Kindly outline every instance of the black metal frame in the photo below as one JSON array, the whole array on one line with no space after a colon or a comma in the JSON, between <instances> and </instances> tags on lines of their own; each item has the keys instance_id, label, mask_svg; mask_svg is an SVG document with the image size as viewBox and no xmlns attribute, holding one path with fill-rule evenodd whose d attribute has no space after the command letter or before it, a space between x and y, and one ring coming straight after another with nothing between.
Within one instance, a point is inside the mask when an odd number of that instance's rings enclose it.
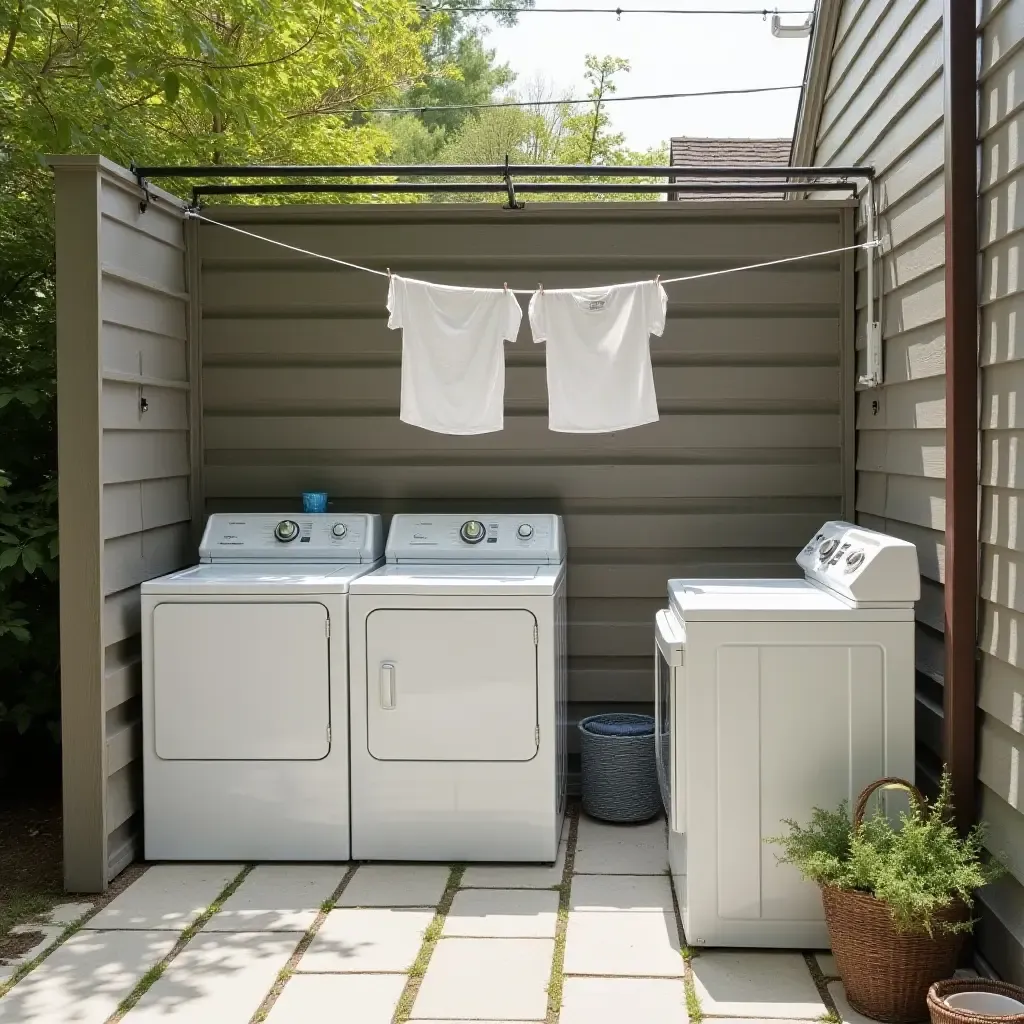
<instances>
[{"instance_id":1,"label":"black metal frame","mask_svg":"<svg viewBox=\"0 0 1024 1024\"><path fill-rule=\"evenodd\" d=\"M315 182L218 183L192 186L193 205L199 207L203 196L277 194L438 194L505 194L508 210L520 210L524 206L516 194L606 194L647 192L674 194L789 193L809 191L857 194L858 183L874 181L874 169L866 166L830 167L748 166L631 166L511 164L506 160L505 164L487 165L217 166L132 166L132 171L149 201L148 180L154 178L217 179L321 178ZM570 177L611 178L665 178L667 182L576 181L549 180ZM489 181L378 180L383 179L465 178L498 179ZM513 181L514 177L547 179L538 181ZM371 181L335 180L355 178L378 179Z\"/></svg>"}]
</instances>

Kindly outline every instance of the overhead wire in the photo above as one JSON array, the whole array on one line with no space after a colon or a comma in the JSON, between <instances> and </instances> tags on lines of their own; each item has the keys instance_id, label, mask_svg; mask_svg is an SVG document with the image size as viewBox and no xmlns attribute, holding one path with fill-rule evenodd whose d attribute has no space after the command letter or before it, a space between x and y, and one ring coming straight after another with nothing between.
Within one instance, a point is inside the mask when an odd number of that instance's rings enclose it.
<instances>
[{"instance_id":1,"label":"overhead wire","mask_svg":"<svg viewBox=\"0 0 1024 1024\"><path fill-rule=\"evenodd\" d=\"M770 16L813 15L813 9L782 10L778 8L712 9L698 9L694 8L680 9L601 7L563 7L551 8L485 7L481 6L463 7L452 7L428 5L418 5L418 10L426 14L441 13L475 13L505 15L514 15L534 13L557 14L588 14L601 13L614 14L620 17L625 14L680 15L715 16L719 15L732 16L753 15L765 19Z\"/></svg>"},{"instance_id":2,"label":"overhead wire","mask_svg":"<svg viewBox=\"0 0 1024 1024\"><path fill-rule=\"evenodd\" d=\"M593 97L524 101L496 101L460 104L395 106L387 107L341 107L336 109L334 113L420 113L436 111L513 108L554 107L568 105L591 104L596 101ZM679 99L770 93L799 90L803 88L802 84L710 90L625 96L603 96L600 104L640 101Z\"/></svg>"},{"instance_id":3,"label":"overhead wire","mask_svg":"<svg viewBox=\"0 0 1024 1024\"><path fill-rule=\"evenodd\" d=\"M794 262L876 247L881 244L877 239L863 243L735 267L727 268L672 278L657 278L661 285L675 284L775 266ZM189 209L186 213L187 217L229 230L241 235L321 260L378 276L392 278L390 269L381 270L312 251L271 238L204 216L197 211ZM507 288L477 288L478 291L507 291L517 294L534 294L537 288L521 289ZM555 292L580 289L550 289Z\"/></svg>"}]
</instances>

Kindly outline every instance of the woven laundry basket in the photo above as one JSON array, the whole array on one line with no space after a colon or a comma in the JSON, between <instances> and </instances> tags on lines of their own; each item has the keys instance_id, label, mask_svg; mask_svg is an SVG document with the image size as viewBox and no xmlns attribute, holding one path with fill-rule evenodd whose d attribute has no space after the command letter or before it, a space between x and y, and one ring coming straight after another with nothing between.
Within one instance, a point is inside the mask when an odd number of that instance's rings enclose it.
<instances>
[{"instance_id":1,"label":"woven laundry basket","mask_svg":"<svg viewBox=\"0 0 1024 1024\"><path fill-rule=\"evenodd\" d=\"M579 722L581 749L582 805L585 812L595 818L620 823L644 821L657 815L661 809L661 798L656 769L654 741L654 720L651 716L623 713L611 713L591 716Z\"/></svg>"}]
</instances>

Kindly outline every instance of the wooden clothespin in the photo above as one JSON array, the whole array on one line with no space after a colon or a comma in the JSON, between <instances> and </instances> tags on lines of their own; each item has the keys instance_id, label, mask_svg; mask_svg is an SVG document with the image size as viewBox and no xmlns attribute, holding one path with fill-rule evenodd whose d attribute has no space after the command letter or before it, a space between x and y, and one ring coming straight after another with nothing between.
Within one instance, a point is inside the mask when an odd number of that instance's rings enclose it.
<instances>
[{"instance_id":1,"label":"wooden clothespin","mask_svg":"<svg viewBox=\"0 0 1024 1024\"><path fill-rule=\"evenodd\" d=\"M503 282L503 289L506 294L508 293L508 287L507 282Z\"/></svg>"},{"instance_id":2,"label":"wooden clothespin","mask_svg":"<svg viewBox=\"0 0 1024 1024\"><path fill-rule=\"evenodd\" d=\"M392 273L389 267L386 268L388 279L391 280L392 276Z\"/></svg>"},{"instance_id":3,"label":"wooden clothespin","mask_svg":"<svg viewBox=\"0 0 1024 1024\"><path fill-rule=\"evenodd\" d=\"M543 295L544 291L544 287L542 283L538 283L538 290L541 295Z\"/></svg>"},{"instance_id":4,"label":"wooden clothespin","mask_svg":"<svg viewBox=\"0 0 1024 1024\"><path fill-rule=\"evenodd\" d=\"M655 281L656 285L660 285L660 274L656 274Z\"/></svg>"}]
</instances>

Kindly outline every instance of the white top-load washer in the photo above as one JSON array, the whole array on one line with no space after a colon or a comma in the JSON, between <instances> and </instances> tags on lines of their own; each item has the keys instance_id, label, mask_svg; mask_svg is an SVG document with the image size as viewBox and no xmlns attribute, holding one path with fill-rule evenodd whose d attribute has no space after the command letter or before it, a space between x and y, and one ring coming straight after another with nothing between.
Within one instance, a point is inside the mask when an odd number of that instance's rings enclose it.
<instances>
[{"instance_id":1,"label":"white top-load washer","mask_svg":"<svg viewBox=\"0 0 1024 1024\"><path fill-rule=\"evenodd\" d=\"M701 579L669 581L669 607L656 615L656 749L658 770L669 821L670 862L689 945L827 949L828 939L818 887L802 880L794 867L777 864L778 849L763 840L785 833L784 818L806 823L815 807L834 810L843 799L852 803L865 785L885 775L914 779L914 602L921 596L917 554L912 544L843 522L828 522L797 556L804 579Z\"/></svg>"},{"instance_id":2,"label":"white top-load washer","mask_svg":"<svg viewBox=\"0 0 1024 1024\"><path fill-rule=\"evenodd\" d=\"M386 547L387 566L354 582L350 594L352 830L352 857L358 859L554 862L565 802L566 722L565 542L561 518L553 515L409 515L393 518Z\"/></svg>"},{"instance_id":3,"label":"white top-load washer","mask_svg":"<svg viewBox=\"0 0 1024 1024\"><path fill-rule=\"evenodd\" d=\"M380 516L361 514L260 514L212 514L200 545L201 564L142 584L142 617L145 857L150 860L345 860L349 859L348 697L347 600L351 581L381 565L383 534Z\"/></svg>"}]
</instances>

